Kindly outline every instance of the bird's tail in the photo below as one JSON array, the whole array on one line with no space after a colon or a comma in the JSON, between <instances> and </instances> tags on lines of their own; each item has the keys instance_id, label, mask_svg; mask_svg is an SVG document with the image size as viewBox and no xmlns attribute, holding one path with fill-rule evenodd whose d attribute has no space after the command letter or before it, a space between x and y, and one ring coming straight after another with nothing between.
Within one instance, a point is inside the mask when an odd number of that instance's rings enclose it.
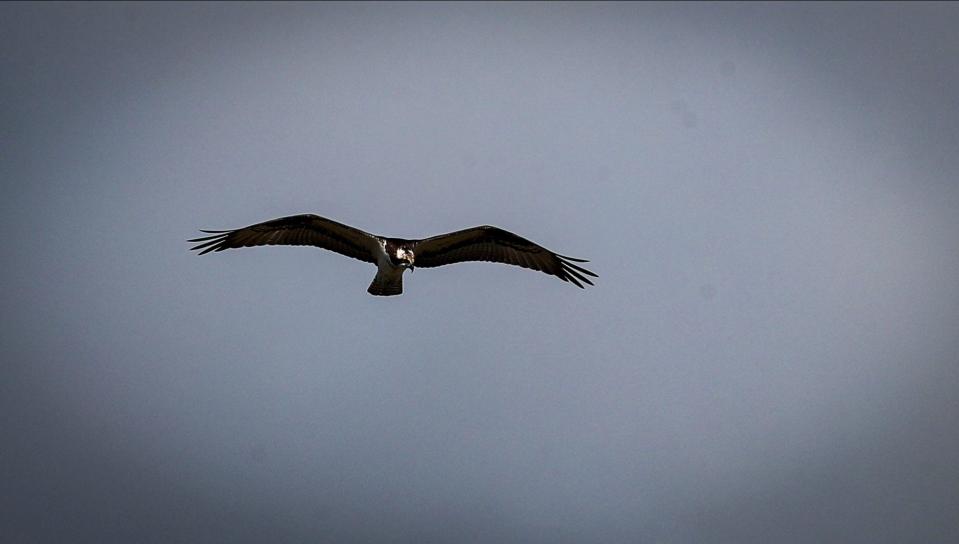
<instances>
[{"instance_id":1,"label":"bird's tail","mask_svg":"<svg viewBox=\"0 0 959 544\"><path fill-rule=\"evenodd\" d=\"M368 289L369 294L377 296L389 296L400 295L402 291L403 268L396 271L385 272L381 270L378 271Z\"/></svg>"}]
</instances>

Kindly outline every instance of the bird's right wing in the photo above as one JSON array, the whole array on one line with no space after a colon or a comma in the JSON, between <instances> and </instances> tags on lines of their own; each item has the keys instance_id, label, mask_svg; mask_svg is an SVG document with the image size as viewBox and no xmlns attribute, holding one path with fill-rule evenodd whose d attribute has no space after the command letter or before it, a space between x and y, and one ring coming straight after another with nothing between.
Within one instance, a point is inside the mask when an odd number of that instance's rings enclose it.
<instances>
[{"instance_id":1,"label":"bird's right wing","mask_svg":"<svg viewBox=\"0 0 959 544\"><path fill-rule=\"evenodd\" d=\"M213 251L222 251L226 249L267 245L310 245L333 251L350 257L375 264L380 245L378 238L361 230L312 214L302 214L272 220L233 230L220 231L200 230L212 235L188 240L198 244L190 250L201 250L200 255Z\"/></svg>"}]
</instances>

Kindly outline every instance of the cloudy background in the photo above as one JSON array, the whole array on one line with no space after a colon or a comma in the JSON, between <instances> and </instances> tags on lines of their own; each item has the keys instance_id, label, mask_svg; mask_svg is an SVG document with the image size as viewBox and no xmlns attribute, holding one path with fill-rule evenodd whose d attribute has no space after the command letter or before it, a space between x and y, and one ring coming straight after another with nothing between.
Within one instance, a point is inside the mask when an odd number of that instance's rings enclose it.
<instances>
[{"instance_id":1,"label":"cloudy background","mask_svg":"<svg viewBox=\"0 0 959 544\"><path fill-rule=\"evenodd\" d=\"M3 236L0 347L0 539L6 542L956 542L959 538L959 28L959 7L949 4L359 4L5 4L0 7L0 230ZM480 263L407 273L403 297L375 298L365 292L375 270L367 264L309 248L257 248L196 257L185 242L200 228L230 228L309 211L383 235L420 237L486 223L512 230L563 254L586 258L601 278L585 292L540 273Z\"/></svg>"}]
</instances>

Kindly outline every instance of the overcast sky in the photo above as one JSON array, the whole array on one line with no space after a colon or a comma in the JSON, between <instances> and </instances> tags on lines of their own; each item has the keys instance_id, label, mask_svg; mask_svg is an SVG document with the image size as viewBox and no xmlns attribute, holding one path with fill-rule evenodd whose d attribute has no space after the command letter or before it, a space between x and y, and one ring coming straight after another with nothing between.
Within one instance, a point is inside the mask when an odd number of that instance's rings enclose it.
<instances>
[{"instance_id":1,"label":"overcast sky","mask_svg":"<svg viewBox=\"0 0 959 544\"><path fill-rule=\"evenodd\" d=\"M0 293L0 539L4 542L663 542L957 542L959 537L959 9L956 4L556 4L3 4L0 8L0 230L4 238ZM365 291L375 271L371 265L313 248L259 247L196 257L185 241L202 228L225 229L308 211L379 234L416 238L487 223L508 229L565 255L586 258L601 278L588 290L520 268L476 262L407 274L402 297L374 298Z\"/></svg>"}]
</instances>

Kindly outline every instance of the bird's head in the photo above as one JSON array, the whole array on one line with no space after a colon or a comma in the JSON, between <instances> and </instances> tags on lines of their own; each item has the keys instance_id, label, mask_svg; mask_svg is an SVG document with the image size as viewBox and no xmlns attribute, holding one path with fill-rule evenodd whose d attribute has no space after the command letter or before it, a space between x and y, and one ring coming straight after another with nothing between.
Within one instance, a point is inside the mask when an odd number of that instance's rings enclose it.
<instances>
[{"instance_id":1,"label":"bird's head","mask_svg":"<svg viewBox=\"0 0 959 544\"><path fill-rule=\"evenodd\" d=\"M415 256L412 250L405 248L400 247L396 251L396 260L398 265L411 270L414 270L414 264Z\"/></svg>"}]
</instances>

